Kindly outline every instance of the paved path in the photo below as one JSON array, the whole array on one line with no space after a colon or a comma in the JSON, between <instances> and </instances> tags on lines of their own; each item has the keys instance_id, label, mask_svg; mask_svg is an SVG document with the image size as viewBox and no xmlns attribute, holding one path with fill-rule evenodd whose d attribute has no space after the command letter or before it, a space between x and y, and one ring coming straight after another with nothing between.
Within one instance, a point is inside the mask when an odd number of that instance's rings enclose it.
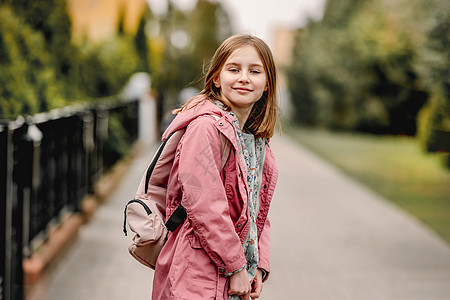
<instances>
[{"instance_id":1,"label":"paved path","mask_svg":"<svg viewBox=\"0 0 450 300\"><path fill-rule=\"evenodd\" d=\"M360 185L287 138L274 138L272 144L280 170L280 177L270 214L272 225L272 275L265 285L261 299L342 300L450 300L450 246L421 224L380 197ZM61 261L42 284L40 299L57 300L93 299L97 300L150 299L152 271L142 267L127 254L128 241L121 232L123 204L133 195L141 175L152 155L153 150L135 160L128 173L107 203L100 208L91 222L82 228L79 237Z\"/></svg>"}]
</instances>

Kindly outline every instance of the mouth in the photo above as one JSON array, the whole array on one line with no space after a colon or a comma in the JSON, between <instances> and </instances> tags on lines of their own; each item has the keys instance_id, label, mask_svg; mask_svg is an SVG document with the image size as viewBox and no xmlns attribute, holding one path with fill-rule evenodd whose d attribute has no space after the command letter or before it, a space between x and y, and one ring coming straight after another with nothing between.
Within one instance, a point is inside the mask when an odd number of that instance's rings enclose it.
<instances>
[{"instance_id":1,"label":"mouth","mask_svg":"<svg viewBox=\"0 0 450 300\"><path fill-rule=\"evenodd\" d=\"M234 87L233 89L238 92L249 93L247 92L252 92L252 90L248 88L242 87Z\"/></svg>"}]
</instances>

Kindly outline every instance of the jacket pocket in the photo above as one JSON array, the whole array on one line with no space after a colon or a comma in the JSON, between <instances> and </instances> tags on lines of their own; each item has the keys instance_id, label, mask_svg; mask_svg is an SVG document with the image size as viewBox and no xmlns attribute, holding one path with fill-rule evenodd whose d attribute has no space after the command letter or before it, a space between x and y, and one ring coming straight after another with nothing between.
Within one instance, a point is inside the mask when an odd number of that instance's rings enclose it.
<instances>
[{"instance_id":1,"label":"jacket pocket","mask_svg":"<svg viewBox=\"0 0 450 300\"><path fill-rule=\"evenodd\" d=\"M186 289L192 289L189 294L197 294L198 292L201 299L216 299L217 281L217 276L218 272L216 266L201 245L194 233L192 233L187 236L189 241L190 248L188 251L186 258L188 261L188 269L187 276L188 274L190 284Z\"/></svg>"}]
</instances>

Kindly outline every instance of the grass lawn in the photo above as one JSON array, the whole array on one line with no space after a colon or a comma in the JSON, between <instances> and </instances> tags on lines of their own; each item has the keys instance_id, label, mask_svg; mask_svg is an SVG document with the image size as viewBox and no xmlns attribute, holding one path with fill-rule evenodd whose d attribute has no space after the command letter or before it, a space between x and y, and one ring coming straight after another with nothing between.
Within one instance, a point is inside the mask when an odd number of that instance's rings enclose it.
<instances>
[{"instance_id":1,"label":"grass lawn","mask_svg":"<svg viewBox=\"0 0 450 300\"><path fill-rule=\"evenodd\" d=\"M358 180L422 221L450 243L450 170L445 168L441 162L439 155L432 155L422 152L415 138L399 136L379 136L363 134L339 133L320 130L300 128L287 128L286 132L296 140L305 146L337 166L346 173Z\"/></svg>"}]
</instances>

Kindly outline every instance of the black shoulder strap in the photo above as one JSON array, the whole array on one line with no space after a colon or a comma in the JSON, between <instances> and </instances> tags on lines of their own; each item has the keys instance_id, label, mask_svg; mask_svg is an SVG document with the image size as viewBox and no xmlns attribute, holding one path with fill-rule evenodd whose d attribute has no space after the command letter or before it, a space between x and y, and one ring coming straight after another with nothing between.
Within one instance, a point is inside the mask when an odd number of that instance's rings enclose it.
<instances>
[{"instance_id":1,"label":"black shoulder strap","mask_svg":"<svg viewBox=\"0 0 450 300\"><path fill-rule=\"evenodd\" d=\"M183 223L187 216L185 208L180 204L165 224L168 229L173 232L177 229L179 225ZM145 188L145 192L147 195L150 178L155 167L158 161L158 160L162 153L166 144L169 140L177 131L175 131L169 135L159 147L154 157L147 170L146 175ZM222 146L222 168L223 168L229 156L230 150L230 145L228 140L224 137L222 133L219 133L221 138ZM218 120L218 116L212 115L217 120Z\"/></svg>"},{"instance_id":2,"label":"black shoulder strap","mask_svg":"<svg viewBox=\"0 0 450 300\"><path fill-rule=\"evenodd\" d=\"M165 146L168 141L176 131L169 135L159 147L151 163L148 168L146 173L145 190L145 194L147 194L148 190L149 181L152 173L161 154Z\"/></svg>"},{"instance_id":3,"label":"black shoulder strap","mask_svg":"<svg viewBox=\"0 0 450 300\"><path fill-rule=\"evenodd\" d=\"M165 224L166 227L169 231L174 232L179 226L179 225L183 223L187 216L187 214L185 208L180 204L172 214Z\"/></svg>"}]
</instances>

